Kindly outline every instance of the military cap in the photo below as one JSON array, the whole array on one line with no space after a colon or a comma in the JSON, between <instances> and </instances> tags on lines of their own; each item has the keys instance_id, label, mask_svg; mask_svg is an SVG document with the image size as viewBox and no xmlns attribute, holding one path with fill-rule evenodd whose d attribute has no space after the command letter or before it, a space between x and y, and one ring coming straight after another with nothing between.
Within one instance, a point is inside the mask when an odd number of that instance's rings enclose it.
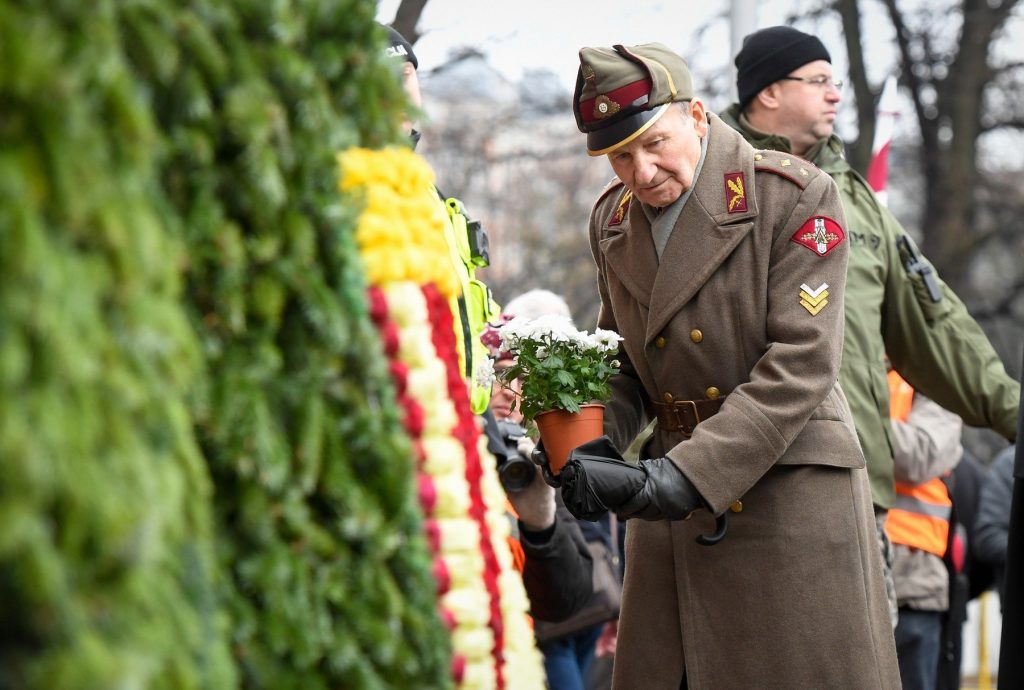
<instances>
[{"instance_id":1,"label":"military cap","mask_svg":"<svg viewBox=\"0 0 1024 690\"><path fill-rule=\"evenodd\" d=\"M634 139L655 123L673 102L693 99L692 80L685 61L665 45L658 43L649 43L635 46L585 47L579 51L580 63L573 103L573 108L578 128L587 135L588 153L592 156L603 155Z\"/></svg>"}]
</instances>

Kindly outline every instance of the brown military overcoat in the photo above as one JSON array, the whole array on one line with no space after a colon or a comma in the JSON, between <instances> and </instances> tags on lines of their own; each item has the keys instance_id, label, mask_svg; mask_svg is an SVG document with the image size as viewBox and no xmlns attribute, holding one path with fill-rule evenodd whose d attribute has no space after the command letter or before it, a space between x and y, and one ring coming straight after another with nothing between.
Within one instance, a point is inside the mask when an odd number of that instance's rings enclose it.
<instances>
[{"instance_id":1,"label":"brown military overcoat","mask_svg":"<svg viewBox=\"0 0 1024 690\"><path fill-rule=\"evenodd\" d=\"M692 196L685 204L659 263L645 213L620 184L611 186L596 203L589 228L602 302L598 326L620 332L622 372L614 381L614 397L607 407L606 432L623 449L654 416L653 402L726 398L720 412L698 425L691 438L659 429L645 447L644 457L670 456L718 515L728 510L731 523L725 540L712 547L695 544L696 536L713 531L713 514L702 510L686 521L628 522L625 583L613 685L620 690L677 690L685 677L688 690L843 688L896 688L900 686L864 462L845 398L837 382L843 338L843 300L848 246L838 192L832 180L802 159L773 152L757 152L712 114L707 154Z\"/></svg>"}]
</instances>

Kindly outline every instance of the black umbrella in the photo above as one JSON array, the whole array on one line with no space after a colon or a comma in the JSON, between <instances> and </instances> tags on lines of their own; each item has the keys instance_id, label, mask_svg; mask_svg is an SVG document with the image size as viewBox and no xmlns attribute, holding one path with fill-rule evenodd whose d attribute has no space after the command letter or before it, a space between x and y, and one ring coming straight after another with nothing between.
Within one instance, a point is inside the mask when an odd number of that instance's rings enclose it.
<instances>
[{"instance_id":1,"label":"black umbrella","mask_svg":"<svg viewBox=\"0 0 1024 690\"><path fill-rule=\"evenodd\" d=\"M647 470L639 466L626 463L608 437L604 436L575 448L571 453L558 478L564 503L573 515L580 519L596 521L607 511L620 506L636 494L644 485L647 480ZM716 544L724 537L728 527L728 510L716 518L715 532L710 535L701 535L696 539L699 544L709 546Z\"/></svg>"},{"instance_id":2,"label":"black umbrella","mask_svg":"<svg viewBox=\"0 0 1024 690\"><path fill-rule=\"evenodd\" d=\"M1022 394L1021 413L1018 420L1014 475L1014 481L1005 574L1005 599L1002 603L1003 612L998 683L999 690L1018 690L1024 687L1024 656L1020 653L1024 645L1024 394ZM1024 385L1024 366L1022 366L1022 385Z\"/></svg>"},{"instance_id":3,"label":"black umbrella","mask_svg":"<svg viewBox=\"0 0 1024 690\"><path fill-rule=\"evenodd\" d=\"M625 462L609 438L604 436L575 448L570 454L568 460L560 475L563 500L575 517L586 520L596 521L610 509L621 505L638 492L646 482L647 474L642 468Z\"/></svg>"}]
</instances>

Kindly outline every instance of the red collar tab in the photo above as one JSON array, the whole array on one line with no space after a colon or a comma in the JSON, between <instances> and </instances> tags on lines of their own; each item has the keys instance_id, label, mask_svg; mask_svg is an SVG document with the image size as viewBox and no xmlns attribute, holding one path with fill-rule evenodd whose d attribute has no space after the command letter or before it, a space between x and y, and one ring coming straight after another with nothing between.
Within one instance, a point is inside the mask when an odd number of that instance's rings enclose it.
<instances>
[{"instance_id":1,"label":"red collar tab","mask_svg":"<svg viewBox=\"0 0 1024 690\"><path fill-rule=\"evenodd\" d=\"M622 223L627 212L632 198L632 192L627 190L620 201L608 224L609 227L613 226L617 226Z\"/></svg>"},{"instance_id":2,"label":"red collar tab","mask_svg":"<svg viewBox=\"0 0 1024 690\"><path fill-rule=\"evenodd\" d=\"M746 197L746 189L744 172L729 172L724 175L726 206L728 213L737 213L746 212L748 209Z\"/></svg>"}]
</instances>

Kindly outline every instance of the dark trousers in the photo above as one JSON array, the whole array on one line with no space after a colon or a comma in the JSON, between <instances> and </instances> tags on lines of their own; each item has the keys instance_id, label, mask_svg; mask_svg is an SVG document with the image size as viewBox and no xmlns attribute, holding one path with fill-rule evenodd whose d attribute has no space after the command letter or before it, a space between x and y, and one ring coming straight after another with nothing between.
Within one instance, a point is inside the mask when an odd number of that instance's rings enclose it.
<instances>
[{"instance_id":1,"label":"dark trousers","mask_svg":"<svg viewBox=\"0 0 1024 690\"><path fill-rule=\"evenodd\" d=\"M962 573L950 582L950 608L943 619L943 628L936 685L936 690L959 690L961 681L962 634L967 618L967 606L970 595L968 578Z\"/></svg>"},{"instance_id":2,"label":"dark trousers","mask_svg":"<svg viewBox=\"0 0 1024 690\"><path fill-rule=\"evenodd\" d=\"M939 657L943 612L919 611L902 607L899 610L899 622L895 630L896 649L903 690L935 690Z\"/></svg>"}]
</instances>

